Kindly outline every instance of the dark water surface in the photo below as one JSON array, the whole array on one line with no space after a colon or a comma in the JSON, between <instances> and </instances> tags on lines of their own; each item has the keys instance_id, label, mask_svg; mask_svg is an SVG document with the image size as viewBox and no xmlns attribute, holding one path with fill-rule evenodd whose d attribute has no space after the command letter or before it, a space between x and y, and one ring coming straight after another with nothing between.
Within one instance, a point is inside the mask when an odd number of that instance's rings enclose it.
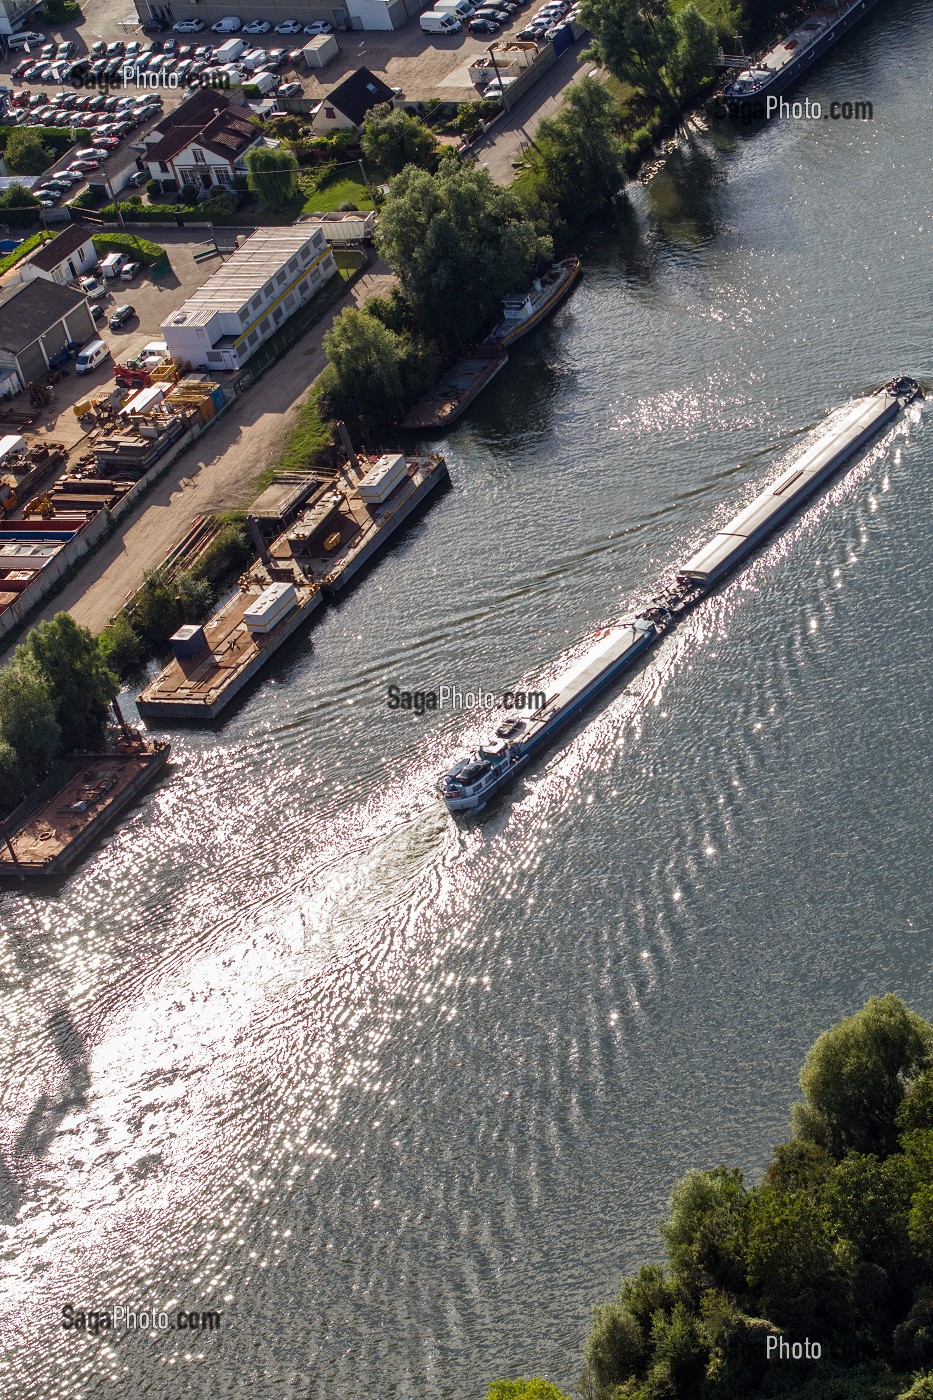
<instances>
[{"instance_id":1,"label":"dark water surface","mask_svg":"<svg viewBox=\"0 0 933 1400\"><path fill-rule=\"evenodd\" d=\"M384 687L501 689L634 602L763 483L827 412L901 368L933 381L930 307L933 8L900 0L876 13L800 90L815 99L873 99L873 123L784 122L754 136L696 129L586 253L586 276L570 302L528 343L445 447L456 483L406 538L216 732L180 734L170 774L57 894L2 896L2 1395L7 1396L256 1396L472 1400L496 1374L542 1373L572 1383L591 1305L657 1248L656 1221L678 1173L725 1160L755 1174L784 1130L803 1051L820 1030L872 993L895 989L932 1015L929 715L933 438L929 410L901 422L740 575L665 640L642 671L481 820L458 828L431 797L432 778L477 727L469 716L390 714ZM59 1325L66 1302L78 1308L222 1308L220 1336L76 1336Z\"/></svg>"}]
</instances>

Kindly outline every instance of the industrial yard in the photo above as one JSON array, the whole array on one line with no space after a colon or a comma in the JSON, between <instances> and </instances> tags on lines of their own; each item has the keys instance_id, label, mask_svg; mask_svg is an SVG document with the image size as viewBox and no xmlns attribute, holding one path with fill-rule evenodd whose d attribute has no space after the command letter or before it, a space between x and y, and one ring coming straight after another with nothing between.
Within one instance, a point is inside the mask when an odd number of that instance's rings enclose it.
<instances>
[{"instance_id":1,"label":"industrial yard","mask_svg":"<svg viewBox=\"0 0 933 1400\"><path fill-rule=\"evenodd\" d=\"M9 547L0 581L0 626L8 636L28 612L36 621L64 608L99 630L200 512L248 502L253 480L273 458L301 384L309 384L324 363L317 335L315 346L291 351L287 375L275 364L266 372L261 405L246 395L226 432L207 437L205 450L198 443L208 424L237 397L237 373L195 371L158 353L142 372L113 377L115 366L139 363L140 352L158 339L162 322L226 265L219 257L196 265L192 254L204 247L188 238L171 240L172 273L157 284L148 279L128 290L139 313L131 334L104 334L114 356L89 375L60 378L43 407L25 412L22 395L10 406L7 437L22 437L28 457L3 464L15 500L0 524ZM44 586L59 583L83 560L79 573L37 614L34 583L41 569ZM128 545L122 532L138 500L156 484L157 492ZM366 278L357 290L361 296L384 284L381 279ZM89 586L94 594L90 616L84 602ZM294 356L304 359L297 385ZM251 439L250 451L243 451L244 433Z\"/></svg>"}]
</instances>

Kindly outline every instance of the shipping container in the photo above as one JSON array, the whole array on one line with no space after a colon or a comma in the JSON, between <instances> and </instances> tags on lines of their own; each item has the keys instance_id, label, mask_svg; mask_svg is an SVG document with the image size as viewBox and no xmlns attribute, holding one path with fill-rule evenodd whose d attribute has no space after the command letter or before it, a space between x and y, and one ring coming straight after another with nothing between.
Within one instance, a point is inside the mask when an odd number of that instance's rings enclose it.
<instances>
[{"instance_id":1,"label":"shipping container","mask_svg":"<svg viewBox=\"0 0 933 1400\"><path fill-rule=\"evenodd\" d=\"M395 490L406 476L406 466L404 453L382 455L359 483L358 489L361 499L368 504L382 503Z\"/></svg>"},{"instance_id":2,"label":"shipping container","mask_svg":"<svg viewBox=\"0 0 933 1400\"><path fill-rule=\"evenodd\" d=\"M189 624L181 626L170 638L170 646L175 657L179 659L188 659L196 657L204 650L207 645L203 627L197 625Z\"/></svg>"},{"instance_id":3,"label":"shipping container","mask_svg":"<svg viewBox=\"0 0 933 1400\"><path fill-rule=\"evenodd\" d=\"M273 630L296 606L297 600L294 585L287 583L275 583L266 588L244 612L244 620L251 633L263 634Z\"/></svg>"}]
</instances>

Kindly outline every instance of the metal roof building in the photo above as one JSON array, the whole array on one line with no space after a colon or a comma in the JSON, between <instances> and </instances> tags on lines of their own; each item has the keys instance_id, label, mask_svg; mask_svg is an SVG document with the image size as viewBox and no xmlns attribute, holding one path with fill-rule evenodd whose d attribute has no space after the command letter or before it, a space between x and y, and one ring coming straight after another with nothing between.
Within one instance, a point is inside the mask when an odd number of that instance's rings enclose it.
<instances>
[{"instance_id":1,"label":"metal roof building","mask_svg":"<svg viewBox=\"0 0 933 1400\"><path fill-rule=\"evenodd\" d=\"M260 345L317 292L338 270L322 229L300 226L257 230L235 251L228 261L162 323L162 332L171 356L194 366L216 370L241 368Z\"/></svg>"}]
</instances>

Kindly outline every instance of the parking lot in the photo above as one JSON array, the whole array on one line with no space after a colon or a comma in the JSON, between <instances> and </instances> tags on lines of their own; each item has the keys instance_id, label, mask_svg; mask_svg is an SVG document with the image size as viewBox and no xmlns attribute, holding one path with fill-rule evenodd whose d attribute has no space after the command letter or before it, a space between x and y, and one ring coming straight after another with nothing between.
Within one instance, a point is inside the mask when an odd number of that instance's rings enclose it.
<instances>
[{"instance_id":1,"label":"parking lot","mask_svg":"<svg viewBox=\"0 0 933 1400\"><path fill-rule=\"evenodd\" d=\"M279 54L277 76L281 81L300 83L304 98L320 99L361 66L368 67L391 87L400 89L404 99L412 102L435 100L465 101L479 95L466 70L492 43L516 37L538 7L537 0L522 0L521 7L495 34L470 35L465 27L455 35L424 34L416 17L396 31L343 31L334 35L340 52L322 69L311 69L296 56L308 38L276 35L273 30L263 35L245 36L251 47ZM108 1L94 5L93 13L75 25L65 25L47 38L69 40L76 44L76 58L87 58L95 43L138 43L145 47L172 41L180 48L218 47L229 36L213 34L209 28L196 33L144 35L135 16L127 16L125 4ZM159 86L166 110L183 100L190 88ZM0 64L0 78L5 81L24 56L14 52ZM127 95L151 90L129 86ZM13 86L36 88L35 83L13 83ZM127 144L138 144L139 136L130 136ZM291 53L293 58L283 63L282 58ZM39 84L51 93L50 84Z\"/></svg>"}]
</instances>

